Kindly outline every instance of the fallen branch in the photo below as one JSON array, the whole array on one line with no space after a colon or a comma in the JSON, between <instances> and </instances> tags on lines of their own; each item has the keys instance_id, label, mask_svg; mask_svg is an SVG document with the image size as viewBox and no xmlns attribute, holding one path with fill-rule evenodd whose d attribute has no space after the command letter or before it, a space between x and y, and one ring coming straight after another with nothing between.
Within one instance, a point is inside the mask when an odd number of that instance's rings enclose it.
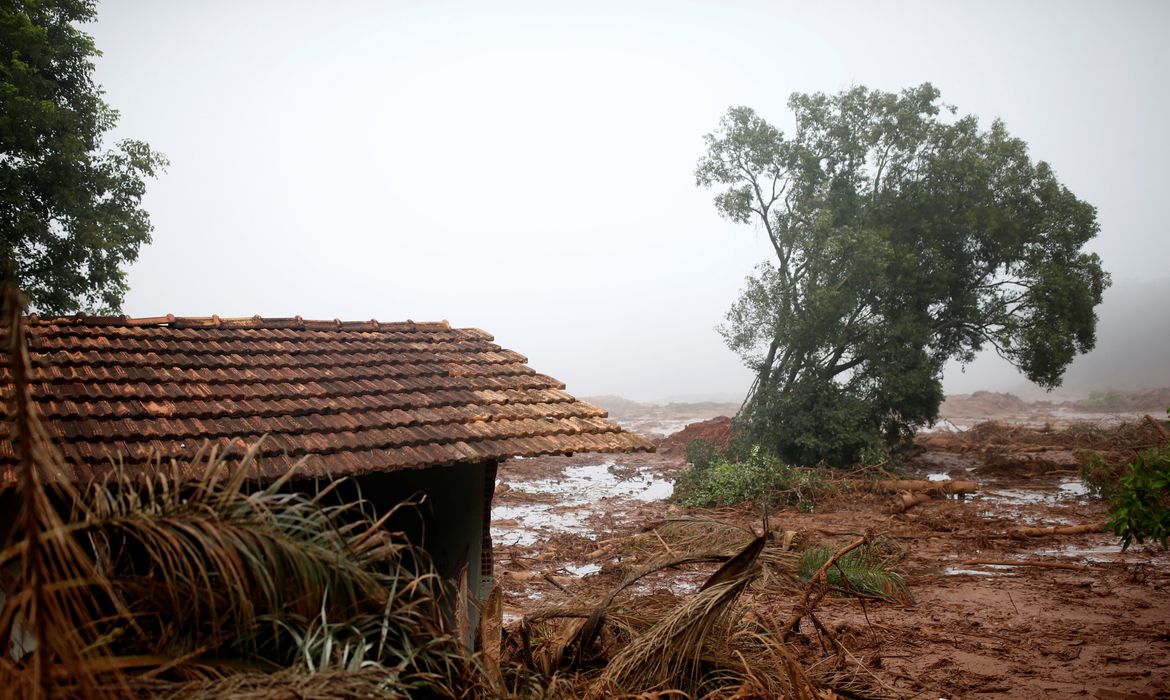
<instances>
[{"instance_id":1,"label":"fallen branch","mask_svg":"<svg viewBox=\"0 0 1170 700\"><path fill-rule=\"evenodd\" d=\"M836 552L815 572L806 585L802 599L794 608L792 613L781 629L781 639L786 642L802 618L813 610L816 606L831 589L827 580L827 572L842 556L867 543L871 537L867 533Z\"/></svg>"},{"instance_id":2,"label":"fallen branch","mask_svg":"<svg viewBox=\"0 0 1170 700\"><path fill-rule=\"evenodd\" d=\"M1008 536L1014 539L1022 539L1030 537L1039 537L1055 535L1073 535L1105 532L1106 521L1100 521L1082 525L1064 526L1034 527L1022 527L1013 529L1008 532Z\"/></svg>"},{"instance_id":3,"label":"fallen branch","mask_svg":"<svg viewBox=\"0 0 1170 700\"><path fill-rule=\"evenodd\" d=\"M629 537L621 537L608 540L608 544L604 544L583 557L587 561L594 561L610 554L617 549L623 544L629 540Z\"/></svg>"},{"instance_id":4,"label":"fallen branch","mask_svg":"<svg viewBox=\"0 0 1170 700\"><path fill-rule=\"evenodd\" d=\"M1039 568L1059 570L1086 571L1106 571L1107 569L1100 567L1093 567L1084 565L1060 562L1028 561L1024 560L982 560L967 560L960 563L964 566L1002 566Z\"/></svg>"},{"instance_id":5,"label":"fallen branch","mask_svg":"<svg viewBox=\"0 0 1170 700\"><path fill-rule=\"evenodd\" d=\"M902 513L920 504L935 500L935 496L929 493L902 493L897 495L887 503L886 509L892 513Z\"/></svg>"}]
</instances>

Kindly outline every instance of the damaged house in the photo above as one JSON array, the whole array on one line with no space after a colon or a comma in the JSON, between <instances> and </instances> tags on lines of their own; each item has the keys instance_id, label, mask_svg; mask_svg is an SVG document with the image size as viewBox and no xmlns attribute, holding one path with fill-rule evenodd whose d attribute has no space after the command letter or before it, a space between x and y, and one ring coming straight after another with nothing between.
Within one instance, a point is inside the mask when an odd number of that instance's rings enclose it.
<instances>
[{"instance_id":1,"label":"damaged house","mask_svg":"<svg viewBox=\"0 0 1170 700\"><path fill-rule=\"evenodd\" d=\"M118 459L130 468L157 459L181 461L193 456L206 440L226 450L240 450L265 436L256 480L275 479L304 459L296 478L308 489L314 479L348 477L380 513L409 498L421 499L415 532L441 575L453 580L466 571L469 594L484 599L493 584L490 515L497 468L506 458L568 453L653 450L649 442L607 420L605 411L568 395L561 383L528 367L526 358L492 342L492 336L478 329L455 329L447 323L316 321L272 318L80 317L41 319L31 315L25 323L33 369L30 388L49 433L81 479L101 476ZM0 486L12 483L17 457L9 440L0 442Z\"/></svg>"}]
</instances>

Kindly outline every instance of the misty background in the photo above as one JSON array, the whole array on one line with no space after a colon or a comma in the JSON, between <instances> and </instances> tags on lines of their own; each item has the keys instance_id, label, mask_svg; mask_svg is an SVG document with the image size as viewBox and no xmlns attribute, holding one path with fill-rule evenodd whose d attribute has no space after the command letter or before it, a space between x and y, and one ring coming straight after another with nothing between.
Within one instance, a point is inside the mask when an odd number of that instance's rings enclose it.
<instances>
[{"instance_id":1,"label":"misty background","mask_svg":"<svg viewBox=\"0 0 1170 700\"><path fill-rule=\"evenodd\" d=\"M985 127L997 116L1077 195L1097 207L1102 232L1091 245L1114 279L1101 308L1097 350L1073 363L1060 393L1170 385L1170 243L1164 211L1170 144L1167 128L1170 5L1162 2L825 2L460 3L454 2L140 2L105 0L90 31L102 53L95 76L122 117L113 137L142 138L170 159L169 171L149 185L145 204L156 230L128 274L127 315L294 316L331 319L438 320L485 329L578 395L615 394L642 401L739 399L752 379L715 331L751 269L772 254L762 231L718 219L708 191L696 188L692 174L708 134L731 105L747 105L786 131L791 123L785 102L792 91L833 93L857 85L894 92L930 80L961 113L977 114ZM1007 363L987 355L965 369L952 365L944 378L949 393L986 389L1036 394Z\"/></svg>"}]
</instances>

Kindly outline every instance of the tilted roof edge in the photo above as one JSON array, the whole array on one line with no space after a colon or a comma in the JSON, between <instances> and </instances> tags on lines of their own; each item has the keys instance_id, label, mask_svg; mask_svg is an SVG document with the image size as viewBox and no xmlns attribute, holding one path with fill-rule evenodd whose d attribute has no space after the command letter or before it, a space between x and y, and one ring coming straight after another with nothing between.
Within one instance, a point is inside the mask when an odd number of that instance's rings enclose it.
<instances>
[{"instance_id":1,"label":"tilted roof edge","mask_svg":"<svg viewBox=\"0 0 1170 700\"><path fill-rule=\"evenodd\" d=\"M25 318L29 323L90 326L153 327L262 330L274 329L326 331L331 330L373 332L432 332L458 330L476 333L486 340L495 340L491 334L476 328L454 329L448 321L420 322L409 320L398 322L380 322L375 319L366 321L318 320L304 319L300 316L288 317L221 317L217 315L198 317L168 315L151 317L105 316L41 316L33 314Z\"/></svg>"}]
</instances>

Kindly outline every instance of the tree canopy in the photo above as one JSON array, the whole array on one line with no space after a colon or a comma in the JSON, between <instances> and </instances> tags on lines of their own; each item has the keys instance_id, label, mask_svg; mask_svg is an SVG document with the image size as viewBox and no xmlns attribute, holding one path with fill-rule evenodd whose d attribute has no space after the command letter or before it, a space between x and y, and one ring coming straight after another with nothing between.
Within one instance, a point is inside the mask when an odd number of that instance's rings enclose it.
<instances>
[{"instance_id":1,"label":"tree canopy","mask_svg":"<svg viewBox=\"0 0 1170 700\"><path fill-rule=\"evenodd\" d=\"M706 139L707 152L696 168L697 185L716 189L715 205L722 217L761 226L772 244L774 259L759 265L719 331L757 376L740 418L750 437L796 462L851 462L867 447L908 438L917 427L935 421L942 398L942 369L949 358L970 362L981 348L990 347L1042 387L1056 387L1073 358L1095 346L1096 308L1109 281L1098 256L1082 249L1099 232L1095 209L1060 184L1048 163L1031 161L1025 142L1010 135L999 119L983 130L974 116L957 116L929 83L895 94L859 87L833 95L794 93L788 103L795 117L795 130L789 137L746 107L732 107Z\"/></svg>"},{"instance_id":2,"label":"tree canopy","mask_svg":"<svg viewBox=\"0 0 1170 700\"><path fill-rule=\"evenodd\" d=\"M135 260L140 246L150 241L151 224L140 204L145 191L144 180L166 165L165 160L140 141L124 140L106 151L102 137L115 126L118 114L102 100L103 91L93 82L94 58L100 55L92 39L76 25L94 20L95 8L92 0L30 0L0 3L0 232L0 282L14 282L26 293L34 310L52 313L119 309L127 288L121 267Z\"/></svg>"}]
</instances>

